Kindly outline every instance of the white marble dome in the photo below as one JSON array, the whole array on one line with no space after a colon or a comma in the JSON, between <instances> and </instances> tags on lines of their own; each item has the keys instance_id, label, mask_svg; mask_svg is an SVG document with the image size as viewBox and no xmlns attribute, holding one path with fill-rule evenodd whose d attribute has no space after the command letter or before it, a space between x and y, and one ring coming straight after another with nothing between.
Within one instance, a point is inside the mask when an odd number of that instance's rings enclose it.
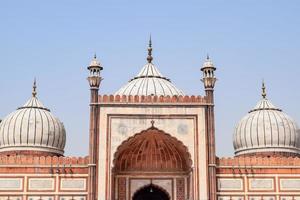
<instances>
[{"instance_id":1,"label":"white marble dome","mask_svg":"<svg viewBox=\"0 0 300 200\"><path fill-rule=\"evenodd\" d=\"M295 121L281 110L275 107L266 97L265 89L263 85L263 97L253 109L244 117L241 120L237 125L234 133L233 142L236 155L250 154L265 153L275 153L300 154L300 131Z\"/></svg>"},{"instance_id":2,"label":"white marble dome","mask_svg":"<svg viewBox=\"0 0 300 200\"><path fill-rule=\"evenodd\" d=\"M45 154L59 155L63 155L66 139L66 135L64 126L60 120L51 114L50 110L43 106L36 96L35 87L34 87L33 95L25 104L25 105L19 108L15 111L4 118L0 124L0 153L11 152L41 152Z\"/></svg>"},{"instance_id":3,"label":"white marble dome","mask_svg":"<svg viewBox=\"0 0 300 200\"><path fill-rule=\"evenodd\" d=\"M115 93L115 95L133 95L131 96L138 95L142 95L146 96L150 95L163 96L172 96L176 95L177 96L184 95L184 93L180 90L173 84L171 83L170 79L167 78L163 76L152 62L153 59L152 54L152 45L151 38L150 38L148 50L148 55L147 59L148 63L144 66L138 75L132 79Z\"/></svg>"},{"instance_id":4,"label":"white marble dome","mask_svg":"<svg viewBox=\"0 0 300 200\"><path fill-rule=\"evenodd\" d=\"M152 63L147 63L142 69L139 74L118 90L115 94L116 95L146 95L144 96L150 95L165 96L184 95L184 94L181 90L177 89L175 85L173 85L169 79L163 76L162 75L158 70Z\"/></svg>"}]
</instances>

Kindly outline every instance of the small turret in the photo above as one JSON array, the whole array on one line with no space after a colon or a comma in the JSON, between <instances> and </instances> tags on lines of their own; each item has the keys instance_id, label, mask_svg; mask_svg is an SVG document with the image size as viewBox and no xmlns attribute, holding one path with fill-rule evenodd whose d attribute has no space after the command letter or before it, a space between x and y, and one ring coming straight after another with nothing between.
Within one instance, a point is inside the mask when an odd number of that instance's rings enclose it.
<instances>
[{"instance_id":1,"label":"small turret","mask_svg":"<svg viewBox=\"0 0 300 200\"><path fill-rule=\"evenodd\" d=\"M93 59L90 64L87 68L90 72L88 79L91 89L99 89L100 84L102 80L101 73L101 72L103 69L103 68L100 63L97 59L96 54L95 54Z\"/></svg>"},{"instance_id":2,"label":"small turret","mask_svg":"<svg viewBox=\"0 0 300 200\"><path fill-rule=\"evenodd\" d=\"M207 54L207 57L201 69L201 70L203 73L203 78L200 80L204 83L204 87L206 92L206 96L213 102L213 94L215 83L217 80L214 73L216 69L214 66L214 65L209 56Z\"/></svg>"}]
</instances>

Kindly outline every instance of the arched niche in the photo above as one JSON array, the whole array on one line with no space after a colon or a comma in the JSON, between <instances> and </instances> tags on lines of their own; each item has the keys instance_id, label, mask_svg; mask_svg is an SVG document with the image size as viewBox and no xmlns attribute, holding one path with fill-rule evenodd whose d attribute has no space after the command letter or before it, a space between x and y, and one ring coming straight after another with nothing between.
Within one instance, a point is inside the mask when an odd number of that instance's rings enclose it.
<instances>
[{"instance_id":1,"label":"arched niche","mask_svg":"<svg viewBox=\"0 0 300 200\"><path fill-rule=\"evenodd\" d=\"M178 196L185 198L190 193L185 189L191 187L190 176L192 173L192 163L191 156L186 146L176 138L169 134L153 126L148 129L140 132L129 138L120 145L114 155L113 165L113 187L112 194L115 199L133 199L135 191L131 191L130 188L136 188L137 189L142 186L147 187L151 181L161 188L171 193L171 199L176 199L181 200ZM167 184L171 187L168 190L163 186Z\"/></svg>"},{"instance_id":2,"label":"arched niche","mask_svg":"<svg viewBox=\"0 0 300 200\"><path fill-rule=\"evenodd\" d=\"M192 161L191 156L186 146L182 142L178 140L174 137L167 133L154 127L152 127L129 138L120 145L117 150L114 156L114 166L113 170L115 173L128 172L135 172L139 171L148 172L188 172L191 168Z\"/></svg>"}]
</instances>

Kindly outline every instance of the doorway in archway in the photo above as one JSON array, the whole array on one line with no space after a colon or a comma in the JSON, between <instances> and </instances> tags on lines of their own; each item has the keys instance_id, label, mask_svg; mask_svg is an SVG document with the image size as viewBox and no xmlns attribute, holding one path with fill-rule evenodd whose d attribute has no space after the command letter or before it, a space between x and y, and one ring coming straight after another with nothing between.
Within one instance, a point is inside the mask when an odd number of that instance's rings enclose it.
<instances>
[{"instance_id":1,"label":"doorway in archway","mask_svg":"<svg viewBox=\"0 0 300 200\"><path fill-rule=\"evenodd\" d=\"M133 200L170 200L170 199L167 193L159 188L152 185L147 186L137 191L133 197Z\"/></svg>"}]
</instances>

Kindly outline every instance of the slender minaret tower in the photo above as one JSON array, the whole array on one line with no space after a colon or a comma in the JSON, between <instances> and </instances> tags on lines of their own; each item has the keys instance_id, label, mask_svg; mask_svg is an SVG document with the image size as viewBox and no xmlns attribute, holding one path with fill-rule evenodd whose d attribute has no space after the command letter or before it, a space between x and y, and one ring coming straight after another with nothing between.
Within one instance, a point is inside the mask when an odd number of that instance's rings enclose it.
<instances>
[{"instance_id":1,"label":"slender minaret tower","mask_svg":"<svg viewBox=\"0 0 300 200\"><path fill-rule=\"evenodd\" d=\"M203 71L203 76L202 81L204 84L205 91L209 101L212 103L214 103L214 95L213 97L214 92L214 88L216 80L217 80L214 74L214 73L216 70L213 63L210 58L208 54L207 57L201 69L202 73Z\"/></svg>"},{"instance_id":2,"label":"slender minaret tower","mask_svg":"<svg viewBox=\"0 0 300 200\"><path fill-rule=\"evenodd\" d=\"M89 141L89 163L88 168L89 166L88 188L88 200L96 200L97 198L97 168L98 152L98 148L97 144L99 131L99 111L98 107L96 103L98 102L98 93L100 84L102 80L101 73L103 69L103 68L98 61L96 56L96 54L87 69L91 72L87 78L90 86L91 95L90 96L90 118Z\"/></svg>"},{"instance_id":3,"label":"slender minaret tower","mask_svg":"<svg viewBox=\"0 0 300 200\"><path fill-rule=\"evenodd\" d=\"M207 146L208 168L208 182L209 180L208 187L208 199L211 200L215 200L217 199L216 192L216 167L215 138L215 134L214 111L214 88L216 80L217 80L214 74L214 73L216 69L213 64L209 57L208 55L201 69L202 73L203 71L203 76L202 81L204 84L205 91L206 93L206 97L208 101L208 104L206 108L206 122Z\"/></svg>"}]
</instances>

